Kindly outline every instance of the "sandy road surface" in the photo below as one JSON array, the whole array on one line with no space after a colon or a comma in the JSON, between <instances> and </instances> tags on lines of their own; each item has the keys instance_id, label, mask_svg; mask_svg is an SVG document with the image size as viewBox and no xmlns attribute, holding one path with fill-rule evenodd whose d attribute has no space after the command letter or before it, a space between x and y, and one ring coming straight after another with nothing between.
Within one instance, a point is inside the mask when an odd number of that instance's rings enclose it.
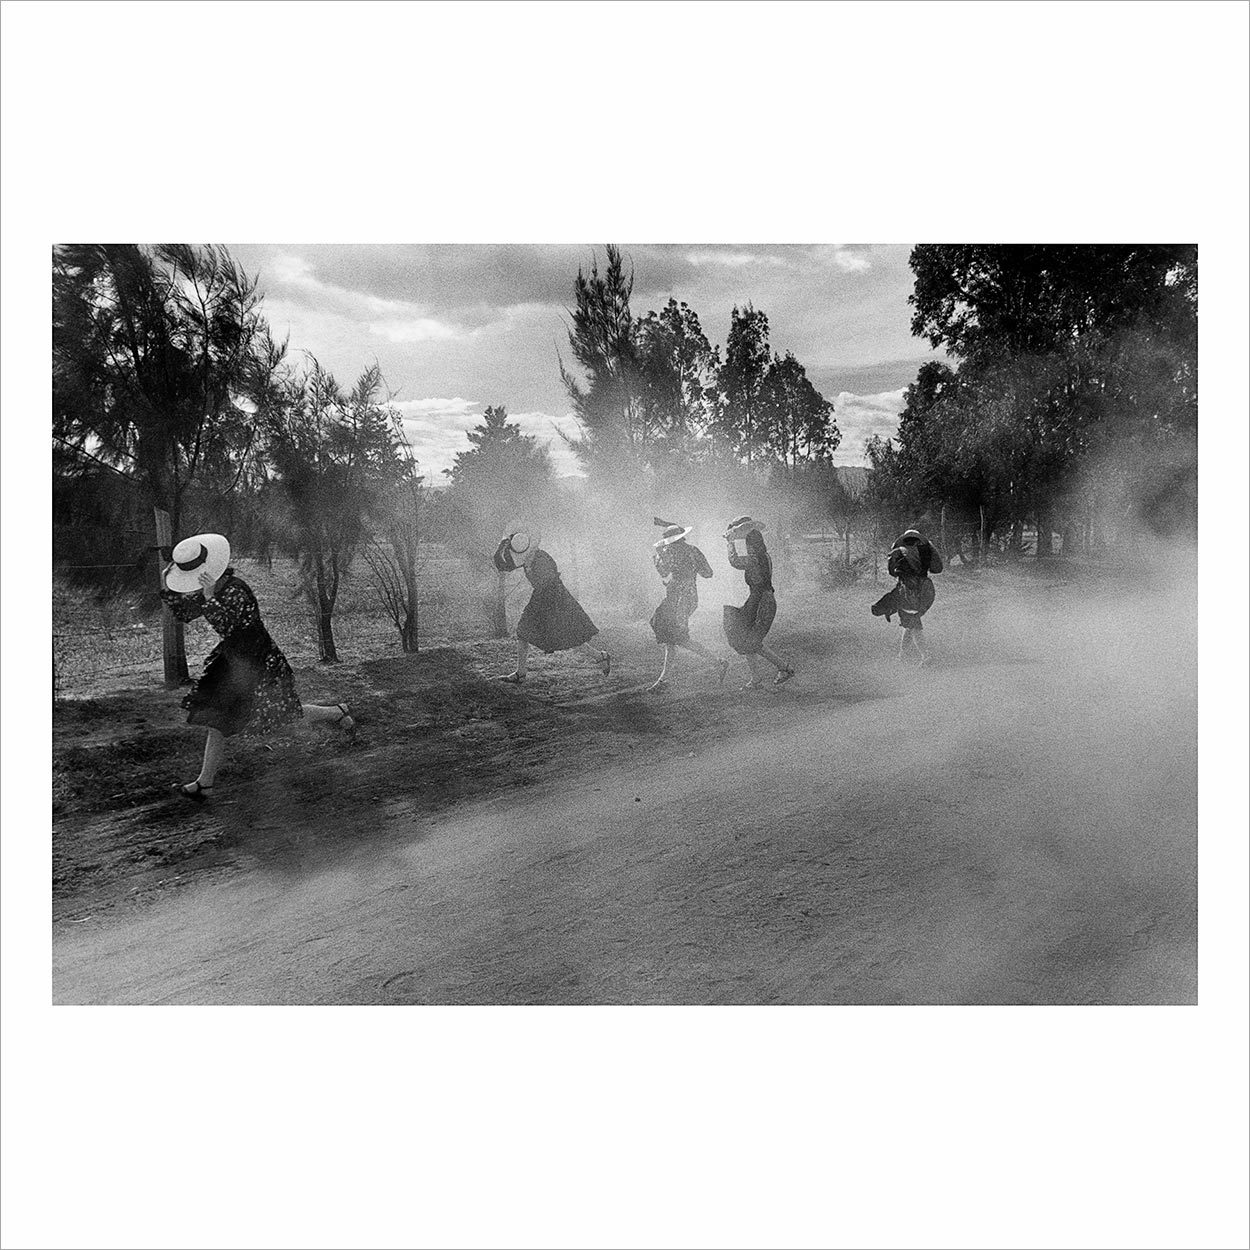
<instances>
[{"instance_id":1,"label":"sandy road surface","mask_svg":"<svg viewBox=\"0 0 1250 1250\"><path fill-rule=\"evenodd\" d=\"M199 888L120 921L56 928L53 997L64 1003L1184 1003L1196 1001L1196 754L1192 650L1160 633L1146 651L1119 649L1120 609L1096 622L1071 622L1034 661L942 667L906 678L892 697L847 702L819 695L788 703L770 693L746 704L739 734L716 742L664 743L664 752L561 777L399 826L398 837L312 876L262 874ZM377 815L360 814L362 836Z\"/></svg>"}]
</instances>

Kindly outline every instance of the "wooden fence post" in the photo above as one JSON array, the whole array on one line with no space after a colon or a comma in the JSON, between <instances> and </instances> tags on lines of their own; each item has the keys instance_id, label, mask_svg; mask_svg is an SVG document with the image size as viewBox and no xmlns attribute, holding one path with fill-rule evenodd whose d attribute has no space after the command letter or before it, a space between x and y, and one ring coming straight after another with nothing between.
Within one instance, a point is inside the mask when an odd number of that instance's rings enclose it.
<instances>
[{"instance_id":1,"label":"wooden fence post","mask_svg":"<svg viewBox=\"0 0 1250 1250\"><path fill-rule=\"evenodd\" d=\"M184 641L184 633L182 623L176 620L167 605L162 605L162 645L164 685L171 689L185 684L189 678ZM173 548L171 520L167 511L154 509L157 547L166 550ZM157 554L160 569L165 564L165 557L161 549Z\"/></svg>"}]
</instances>

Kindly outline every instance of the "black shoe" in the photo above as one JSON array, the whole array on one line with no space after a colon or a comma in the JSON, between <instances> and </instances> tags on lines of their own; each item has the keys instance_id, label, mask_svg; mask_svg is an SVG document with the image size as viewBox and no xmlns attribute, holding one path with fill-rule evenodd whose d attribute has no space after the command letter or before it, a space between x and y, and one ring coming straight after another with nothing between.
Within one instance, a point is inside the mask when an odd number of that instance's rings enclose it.
<instances>
[{"instance_id":1,"label":"black shoe","mask_svg":"<svg viewBox=\"0 0 1250 1250\"><path fill-rule=\"evenodd\" d=\"M179 796L190 801L202 803L211 797L212 785L204 786L197 780L184 784L175 783L172 788Z\"/></svg>"}]
</instances>

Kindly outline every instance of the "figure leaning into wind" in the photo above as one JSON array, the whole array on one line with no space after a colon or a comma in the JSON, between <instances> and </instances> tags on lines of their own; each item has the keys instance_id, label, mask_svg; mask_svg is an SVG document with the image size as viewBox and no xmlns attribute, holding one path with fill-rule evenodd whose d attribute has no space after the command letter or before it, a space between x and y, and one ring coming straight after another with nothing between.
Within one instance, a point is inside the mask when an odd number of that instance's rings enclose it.
<instances>
[{"instance_id":1,"label":"figure leaning into wind","mask_svg":"<svg viewBox=\"0 0 1250 1250\"><path fill-rule=\"evenodd\" d=\"M649 621L657 643L665 648L661 674L649 689L652 693L661 693L667 688L669 672L680 646L717 664L719 681L723 681L730 661L717 657L711 650L690 638L689 620L698 606L697 579L713 577L712 570L703 552L686 541L692 529L654 517L654 523L664 527L661 538L654 543L654 565L666 589L665 597Z\"/></svg>"},{"instance_id":2,"label":"figure leaning into wind","mask_svg":"<svg viewBox=\"0 0 1250 1250\"><path fill-rule=\"evenodd\" d=\"M871 606L872 615L885 616L888 622L896 611L899 616L899 623L904 632L900 640L899 659L905 658L909 646L920 664L926 664L930 657L923 640L923 617L935 600L936 590L929 574L943 572L943 563L940 553L916 528L907 530L896 542L888 557L887 569L897 580L895 587Z\"/></svg>"},{"instance_id":3,"label":"figure leaning into wind","mask_svg":"<svg viewBox=\"0 0 1250 1250\"><path fill-rule=\"evenodd\" d=\"M778 670L773 682L779 686L795 675L793 667L765 643L764 639L772 625L776 612L776 601L772 578L772 562L762 534L764 526L746 515L731 522L725 534L730 565L743 571L750 595L741 607L726 605L723 611L723 627L731 647L738 653L747 656L753 677L742 689L758 689L764 685L760 663L761 655ZM739 555L737 548L738 540L745 544L745 555Z\"/></svg>"},{"instance_id":4,"label":"figure leaning into wind","mask_svg":"<svg viewBox=\"0 0 1250 1250\"><path fill-rule=\"evenodd\" d=\"M610 674L611 662L608 652L591 646L590 640L600 632L574 597L563 584L555 560L539 546L539 535L517 530L504 536L494 554L494 565L502 574L522 568L534 591L516 625L517 653L516 669L500 679L515 683L524 681L527 674L528 651L532 645L547 653L581 648L599 664L605 677Z\"/></svg>"},{"instance_id":5,"label":"figure leaning into wind","mask_svg":"<svg viewBox=\"0 0 1250 1250\"><path fill-rule=\"evenodd\" d=\"M211 795L228 736L265 734L298 719L333 722L346 732L355 729L346 704L329 706L300 703L289 663L264 626L254 593L229 565L230 547L226 538L216 534L201 534L181 541L172 551L172 561L163 569L161 597L178 620L188 622L203 617L222 639L207 656L202 674L183 701L189 724L206 726L208 731L201 771L194 781L174 786L180 796L200 802Z\"/></svg>"}]
</instances>

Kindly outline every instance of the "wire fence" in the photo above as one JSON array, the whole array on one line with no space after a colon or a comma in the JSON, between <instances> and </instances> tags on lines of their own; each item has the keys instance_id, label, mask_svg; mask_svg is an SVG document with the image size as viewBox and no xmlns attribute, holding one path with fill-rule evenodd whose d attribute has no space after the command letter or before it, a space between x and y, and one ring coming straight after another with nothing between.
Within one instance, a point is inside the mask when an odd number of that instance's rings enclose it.
<instances>
[{"instance_id":1,"label":"wire fence","mask_svg":"<svg viewBox=\"0 0 1250 1250\"><path fill-rule=\"evenodd\" d=\"M161 610L153 588L105 597L54 576L52 645L54 693L60 697L90 697L118 688L163 681ZM418 576L418 636L422 648L493 636L499 583L489 560L479 560L432 546L420 556ZM611 559L587 546L553 549L566 583L594 616L601 613L610 619L646 620L662 592L650 563L649 546L629 551L629 570L623 566L624 552ZM321 660L318 622L302 589L298 566L290 559L257 560L238 557L232 564L256 594L266 627L295 668L310 668ZM387 613L365 560L359 560L343 575L331 626L339 659L351 663L403 653L398 627ZM849 548L844 535L829 533L794 540L776 553L779 572L792 581L831 585L874 577L872 535L853 535ZM184 631L187 662L193 674L219 639L207 624L191 623ZM505 613L511 630L531 590L523 576L512 576L505 585ZM89 564L60 564L56 573L97 568Z\"/></svg>"}]
</instances>

